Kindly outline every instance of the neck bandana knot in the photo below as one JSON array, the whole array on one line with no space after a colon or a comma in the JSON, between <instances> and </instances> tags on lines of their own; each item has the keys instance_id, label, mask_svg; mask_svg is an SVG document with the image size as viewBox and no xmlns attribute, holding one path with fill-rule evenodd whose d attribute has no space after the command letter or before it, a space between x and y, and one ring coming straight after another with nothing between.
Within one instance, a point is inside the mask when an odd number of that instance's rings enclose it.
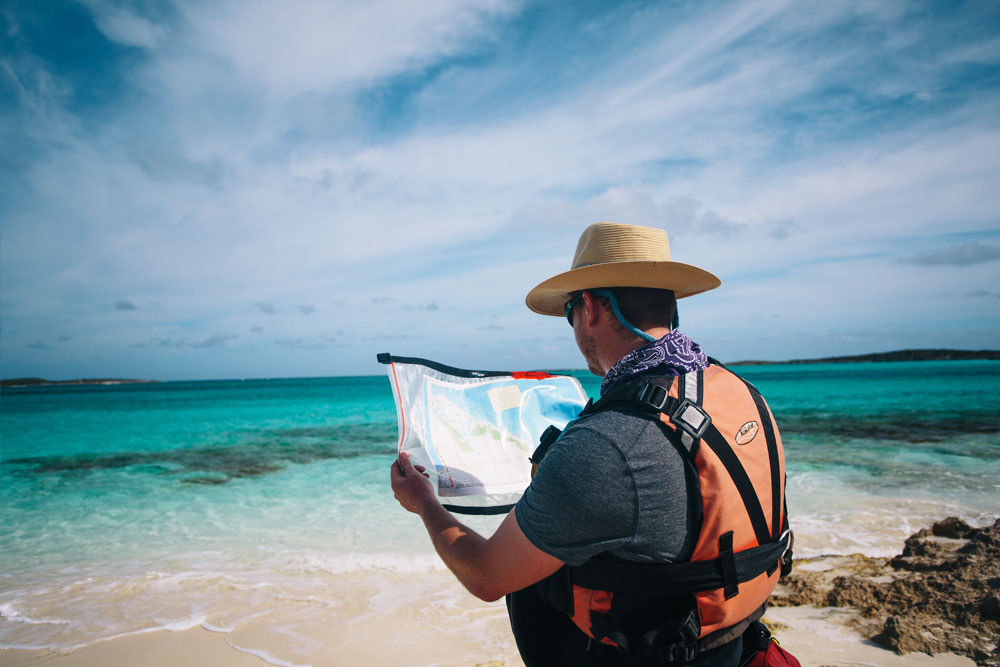
<instances>
[{"instance_id":1,"label":"neck bandana knot","mask_svg":"<svg viewBox=\"0 0 1000 667\"><path fill-rule=\"evenodd\" d=\"M704 370L708 364L707 357L699 345L686 335L677 330L673 330L662 338L649 342L626 355L611 368L605 377L601 387L602 396L614 385L627 378L654 370L666 376L675 376L694 371Z\"/></svg>"}]
</instances>

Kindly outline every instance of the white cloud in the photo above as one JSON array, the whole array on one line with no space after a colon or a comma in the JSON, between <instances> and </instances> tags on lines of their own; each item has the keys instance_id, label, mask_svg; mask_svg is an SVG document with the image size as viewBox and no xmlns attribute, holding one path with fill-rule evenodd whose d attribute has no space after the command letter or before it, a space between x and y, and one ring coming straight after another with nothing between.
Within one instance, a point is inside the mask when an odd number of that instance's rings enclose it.
<instances>
[{"instance_id":1,"label":"white cloud","mask_svg":"<svg viewBox=\"0 0 1000 667\"><path fill-rule=\"evenodd\" d=\"M82 0L91 11L97 26L107 38L120 44L148 49L156 48L164 37L166 31L160 26L124 8L102 0Z\"/></svg>"},{"instance_id":2,"label":"white cloud","mask_svg":"<svg viewBox=\"0 0 1000 667\"><path fill-rule=\"evenodd\" d=\"M243 82L282 100L304 92L356 85L418 68L468 47L474 39L489 39L489 23L510 14L516 6L504 0L492 0L472 4L455 0L433 0L411 3L348 0L336 3L300 1L248 4L234 1L181 6L196 41L190 47L202 49L208 57L226 62Z\"/></svg>"},{"instance_id":3,"label":"white cloud","mask_svg":"<svg viewBox=\"0 0 1000 667\"><path fill-rule=\"evenodd\" d=\"M181 16L168 26L106 3L91 5L101 31L116 42L141 47L148 58L125 73L137 92L93 119L64 107L63 82L37 63L31 76L4 63L7 79L21 82L22 108L48 149L20 176L30 197L5 215L3 311L25 344L44 340L44 330L74 331L73 345L173 340L238 351L263 339L290 347L337 350L364 345L362 331L388 337L405 327L410 343L447 351L483 336L483 323L502 323L488 331L496 353L544 367L546 357L579 363L563 325L527 313L522 297L535 283L567 267L582 226L599 219L667 227L676 260L705 266L725 279L722 291L682 307L682 318L724 335L729 322L773 321L776 329L859 313L903 326L920 308L921 289L987 290L982 266L936 267L939 283L894 260L926 254L937 235L996 231L999 138L994 119L997 94L988 89L904 120L866 126L854 120L851 96L824 98L824 88L867 60L877 62L926 38L918 32L892 37L897 6L833 3L804 12L794 3L644 8L623 33L602 25L596 34L615 46L589 63L589 76L514 100L506 111L478 121L472 110L507 93L509 81L548 56L507 52L497 28L516 18L516 5L442 3L219 3L178 5ZM850 83L873 97L918 94L940 74L930 61L915 75L857 77ZM826 45L819 37L859 15L879 37L872 43ZM124 297L141 307L124 315L134 328L109 331L97 304L112 304ZM400 128L370 118L379 95L406 97ZM449 57L480 53L485 43L507 54L500 62L473 60L451 70ZM424 67L446 68L417 91L392 86L395 77L419 76ZM955 43L941 59L970 60ZM435 114L454 106L456 122L444 122ZM547 341L525 346L526 332L536 331ZM371 301L391 294L393 307ZM975 57L991 59L987 43Z\"/></svg>"}]
</instances>

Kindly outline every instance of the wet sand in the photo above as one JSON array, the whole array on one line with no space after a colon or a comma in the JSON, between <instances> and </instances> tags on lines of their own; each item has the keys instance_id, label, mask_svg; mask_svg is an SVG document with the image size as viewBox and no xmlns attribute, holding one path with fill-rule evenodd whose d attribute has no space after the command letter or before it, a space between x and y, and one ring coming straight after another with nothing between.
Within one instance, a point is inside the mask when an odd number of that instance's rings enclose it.
<instances>
[{"instance_id":1,"label":"wet sand","mask_svg":"<svg viewBox=\"0 0 1000 667\"><path fill-rule=\"evenodd\" d=\"M247 628L231 637L226 633L210 632L199 627L179 632L160 631L110 640L67 652L54 652L42 650L0 650L0 665L7 667L97 667L139 665L146 667L175 667L179 665L211 665L215 667L249 667L273 664L288 640L277 639L265 630L255 642L248 642L246 634L259 632L262 628ZM327 642L321 637L302 637L292 660L282 660L279 664L298 664L348 666L361 665L485 667L520 667L524 664L517 655L512 636L499 646L477 645L463 637L462 633L440 628L406 639L407 632L418 630L420 623L395 620L396 627L348 627L332 634ZM918 653L900 655L865 640L850 624L856 613L839 609L804 607L775 608L767 613L768 621L777 626L776 636L805 666L926 667L971 667L976 664L969 658L952 654L927 655ZM268 661L232 647L232 641L257 644L272 657ZM497 616L496 604L479 611L486 617Z\"/></svg>"},{"instance_id":2,"label":"wet sand","mask_svg":"<svg viewBox=\"0 0 1000 667\"><path fill-rule=\"evenodd\" d=\"M233 628L215 627L209 618L176 630L140 631L59 651L44 649L0 649L0 666L17 667L44 665L71 667L208 665L230 667L257 665L380 665L462 667L522 667L507 620L504 602L483 603L464 591L449 573L440 571L417 574L371 571L334 575L315 594L254 610ZM1000 523L979 533L962 534L963 528L943 522L912 536L896 559L877 559L861 556L829 556L800 561L792 578L781 585L765 618L778 640L806 666L949 667L997 664L995 626L991 568L997 567L996 537L1000 532ZM923 593L925 583L939 587L950 581L970 599L963 601L957 593L946 596L949 607ZM961 622L979 632L963 639L952 629L943 633L952 645L935 640L941 628L954 628ZM913 629L909 634L892 633L896 626ZM978 620L968 617L969 609L979 612ZM925 614L904 623L907 614Z\"/></svg>"}]
</instances>

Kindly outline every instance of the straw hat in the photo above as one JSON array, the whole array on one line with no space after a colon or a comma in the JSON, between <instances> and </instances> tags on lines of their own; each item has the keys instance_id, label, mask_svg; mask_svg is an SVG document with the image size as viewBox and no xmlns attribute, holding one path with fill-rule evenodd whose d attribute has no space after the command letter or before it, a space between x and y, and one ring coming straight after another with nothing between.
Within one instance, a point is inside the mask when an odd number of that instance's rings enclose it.
<instances>
[{"instance_id":1,"label":"straw hat","mask_svg":"<svg viewBox=\"0 0 1000 667\"><path fill-rule=\"evenodd\" d=\"M691 265L672 261L666 232L662 229L607 222L599 222L591 225L581 235L570 270L559 274L539 284L527 294L526 303L530 310L544 315L563 316L564 305L572 291L606 287L641 287L673 290L677 299L711 290L721 285L720 279L706 271Z\"/></svg>"}]
</instances>

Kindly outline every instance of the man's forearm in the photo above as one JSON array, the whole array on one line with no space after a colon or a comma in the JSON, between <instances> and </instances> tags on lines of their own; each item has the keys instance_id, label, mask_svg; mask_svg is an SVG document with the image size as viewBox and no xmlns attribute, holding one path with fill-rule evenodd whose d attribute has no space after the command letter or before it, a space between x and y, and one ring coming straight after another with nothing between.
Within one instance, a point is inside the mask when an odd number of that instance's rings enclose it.
<instances>
[{"instance_id":1,"label":"man's forearm","mask_svg":"<svg viewBox=\"0 0 1000 667\"><path fill-rule=\"evenodd\" d=\"M510 592L524 588L555 572L564 564L558 559L541 551L529 541L518 526L515 511L511 511L501 523L494 535L486 539L454 518L442 505L436 496L427 474L422 467L413 465L408 454L403 452L390 467L390 479L394 494L403 508L420 516L439 556L464 586L475 596L486 601L493 601Z\"/></svg>"},{"instance_id":2,"label":"man's forearm","mask_svg":"<svg viewBox=\"0 0 1000 667\"><path fill-rule=\"evenodd\" d=\"M503 592L495 590L488 584L494 579L487 570L487 563L483 560L482 547L486 539L454 518L438 501L426 503L420 514L435 549L443 561L465 587L475 596L488 601L492 601L502 596Z\"/></svg>"}]
</instances>

